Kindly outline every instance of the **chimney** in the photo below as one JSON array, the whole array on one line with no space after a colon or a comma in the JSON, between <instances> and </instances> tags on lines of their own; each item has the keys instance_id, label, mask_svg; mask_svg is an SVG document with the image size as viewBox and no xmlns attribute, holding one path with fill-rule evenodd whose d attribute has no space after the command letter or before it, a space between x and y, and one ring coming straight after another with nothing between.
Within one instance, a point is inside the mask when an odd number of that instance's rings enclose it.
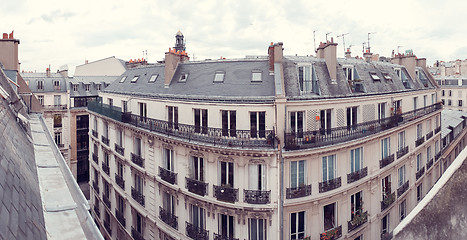
<instances>
[{"instance_id":1,"label":"chimney","mask_svg":"<svg viewBox=\"0 0 467 240\"><path fill-rule=\"evenodd\" d=\"M268 48L268 52L269 66L269 71L272 72L274 71L274 47L273 42L271 42Z\"/></svg>"},{"instance_id":2,"label":"chimney","mask_svg":"<svg viewBox=\"0 0 467 240\"><path fill-rule=\"evenodd\" d=\"M416 63L418 67L420 67L425 68L426 66L426 58L418 58L417 60L416 58Z\"/></svg>"},{"instance_id":3,"label":"chimney","mask_svg":"<svg viewBox=\"0 0 467 240\"><path fill-rule=\"evenodd\" d=\"M3 33L3 37L0 41L0 61L3 65L5 69L10 70L14 70L18 71L20 70L19 66L18 53L18 46L21 42L17 39L14 39L13 34L13 30L10 34L6 33Z\"/></svg>"},{"instance_id":4,"label":"chimney","mask_svg":"<svg viewBox=\"0 0 467 240\"><path fill-rule=\"evenodd\" d=\"M282 63L283 57L283 44L282 42L274 43L271 42L271 44L268 48L269 64L269 70L270 72L274 72L274 63Z\"/></svg>"},{"instance_id":5,"label":"chimney","mask_svg":"<svg viewBox=\"0 0 467 240\"><path fill-rule=\"evenodd\" d=\"M363 54L363 56L366 62L369 62L367 63L371 62L372 54L373 53L371 53L369 48L367 48L367 49Z\"/></svg>"},{"instance_id":6,"label":"chimney","mask_svg":"<svg viewBox=\"0 0 467 240\"><path fill-rule=\"evenodd\" d=\"M51 77L50 66L48 67L50 68L46 68L46 75L47 77Z\"/></svg>"},{"instance_id":7,"label":"chimney","mask_svg":"<svg viewBox=\"0 0 467 240\"><path fill-rule=\"evenodd\" d=\"M8 34L7 33L3 33L3 39L8 39Z\"/></svg>"},{"instance_id":8,"label":"chimney","mask_svg":"<svg viewBox=\"0 0 467 240\"><path fill-rule=\"evenodd\" d=\"M395 57L391 59L391 62L395 64L403 65L407 70L409 74L412 79L415 79L415 67L417 66L417 62L416 57L411 51L405 52L408 54L399 54L395 55Z\"/></svg>"},{"instance_id":9,"label":"chimney","mask_svg":"<svg viewBox=\"0 0 467 240\"><path fill-rule=\"evenodd\" d=\"M346 59L350 59L351 57L351 53L350 48L347 48L347 51L345 53L345 57Z\"/></svg>"},{"instance_id":10,"label":"chimney","mask_svg":"<svg viewBox=\"0 0 467 240\"><path fill-rule=\"evenodd\" d=\"M178 66L179 62L184 62L189 60L189 58L187 52L183 51L177 51L174 49L169 48L169 51L165 53L165 87L168 88L170 84L174 74Z\"/></svg>"},{"instance_id":11,"label":"chimney","mask_svg":"<svg viewBox=\"0 0 467 240\"><path fill-rule=\"evenodd\" d=\"M325 60L329 75L330 75L332 85L333 84L337 84L337 46L338 44L333 42L333 38L332 37L330 42L328 41L325 43L320 42L320 45L317 50L317 56L320 58L324 58Z\"/></svg>"}]
</instances>

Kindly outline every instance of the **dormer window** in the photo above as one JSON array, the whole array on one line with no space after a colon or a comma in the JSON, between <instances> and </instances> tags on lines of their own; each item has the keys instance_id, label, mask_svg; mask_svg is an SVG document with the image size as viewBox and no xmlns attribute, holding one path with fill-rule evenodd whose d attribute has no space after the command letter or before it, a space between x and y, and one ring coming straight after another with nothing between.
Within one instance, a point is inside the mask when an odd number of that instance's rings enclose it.
<instances>
[{"instance_id":1,"label":"dormer window","mask_svg":"<svg viewBox=\"0 0 467 240\"><path fill-rule=\"evenodd\" d=\"M303 92L311 92L312 88L311 81L311 71L310 66L299 66L298 69L298 76L300 91Z\"/></svg>"},{"instance_id":2,"label":"dormer window","mask_svg":"<svg viewBox=\"0 0 467 240\"><path fill-rule=\"evenodd\" d=\"M219 71L217 73L216 71L213 82L217 83L225 81L224 80L225 76L225 72Z\"/></svg>"},{"instance_id":3,"label":"dormer window","mask_svg":"<svg viewBox=\"0 0 467 240\"><path fill-rule=\"evenodd\" d=\"M392 81L392 78L388 73L384 72L382 73L385 80L389 80Z\"/></svg>"},{"instance_id":4,"label":"dormer window","mask_svg":"<svg viewBox=\"0 0 467 240\"><path fill-rule=\"evenodd\" d=\"M76 91L74 92L78 91L79 87L79 85L77 84L73 84L73 91Z\"/></svg>"},{"instance_id":5,"label":"dormer window","mask_svg":"<svg viewBox=\"0 0 467 240\"><path fill-rule=\"evenodd\" d=\"M419 72L419 70L415 70L415 76L420 79Z\"/></svg>"},{"instance_id":6,"label":"dormer window","mask_svg":"<svg viewBox=\"0 0 467 240\"><path fill-rule=\"evenodd\" d=\"M157 79L158 78L158 74L153 74L150 78L148 82L150 83L154 83Z\"/></svg>"},{"instance_id":7,"label":"dormer window","mask_svg":"<svg viewBox=\"0 0 467 240\"><path fill-rule=\"evenodd\" d=\"M133 79L131 81L131 83L136 83L139 78L139 76L137 76L133 77Z\"/></svg>"},{"instance_id":8,"label":"dormer window","mask_svg":"<svg viewBox=\"0 0 467 240\"><path fill-rule=\"evenodd\" d=\"M394 68L394 70L399 79L401 79L401 69L399 68Z\"/></svg>"},{"instance_id":9,"label":"dormer window","mask_svg":"<svg viewBox=\"0 0 467 240\"><path fill-rule=\"evenodd\" d=\"M60 90L60 81L56 80L54 82L54 90Z\"/></svg>"},{"instance_id":10,"label":"dormer window","mask_svg":"<svg viewBox=\"0 0 467 240\"><path fill-rule=\"evenodd\" d=\"M90 90L90 84L84 84L84 87L85 91L89 92Z\"/></svg>"},{"instance_id":11,"label":"dormer window","mask_svg":"<svg viewBox=\"0 0 467 240\"><path fill-rule=\"evenodd\" d=\"M354 66L343 66L343 70L347 80L350 81L354 80L353 67Z\"/></svg>"},{"instance_id":12,"label":"dormer window","mask_svg":"<svg viewBox=\"0 0 467 240\"><path fill-rule=\"evenodd\" d=\"M96 84L95 86L97 91L100 91L101 89L101 84Z\"/></svg>"},{"instance_id":13,"label":"dormer window","mask_svg":"<svg viewBox=\"0 0 467 240\"><path fill-rule=\"evenodd\" d=\"M369 72L371 77L374 81L380 81L381 80L379 76L378 76L376 72Z\"/></svg>"},{"instance_id":14,"label":"dormer window","mask_svg":"<svg viewBox=\"0 0 467 240\"><path fill-rule=\"evenodd\" d=\"M261 82L262 80L262 72L260 71L253 71L252 73L252 77L251 81L254 82Z\"/></svg>"},{"instance_id":15,"label":"dormer window","mask_svg":"<svg viewBox=\"0 0 467 240\"><path fill-rule=\"evenodd\" d=\"M119 82L122 83L126 80L127 76L123 76Z\"/></svg>"},{"instance_id":16,"label":"dormer window","mask_svg":"<svg viewBox=\"0 0 467 240\"><path fill-rule=\"evenodd\" d=\"M188 77L188 73L182 73L180 77L179 82L186 82Z\"/></svg>"},{"instance_id":17,"label":"dormer window","mask_svg":"<svg viewBox=\"0 0 467 240\"><path fill-rule=\"evenodd\" d=\"M39 90L43 90L44 89L43 86L43 82L44 81L40 80L38 81L37 82L37 89Z\"/></svg>"}]
</instances>

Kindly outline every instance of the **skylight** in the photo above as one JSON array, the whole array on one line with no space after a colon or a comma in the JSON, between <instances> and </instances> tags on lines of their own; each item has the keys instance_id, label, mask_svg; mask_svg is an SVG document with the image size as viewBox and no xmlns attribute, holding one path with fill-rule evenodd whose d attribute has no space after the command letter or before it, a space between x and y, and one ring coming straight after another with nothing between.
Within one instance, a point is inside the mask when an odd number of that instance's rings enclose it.
<instances>
[{"instance_id":1,"label":"skylight","mask_svg":"<svg viewBox=\"0 0 467 240\"><path fill-rule=\"evenodd\" d=\"M182 73L180 77L179 82L186 82L188 77L188 74L186 73Z\"/></svg>"},{"instance_id":2,"label":"skylight","mask_svg":"<svg viewBox=\"0 0 467 240\"><path fill-rule=\"evenodd\" d=\"M157 79L158 78L158 74L155 74L151 76L148 82L150 83L154 83Z\"/></svg>"},{"instance_id":3,"label":"skylight","mask_svg":"<svg viewBox=\"0 0 467 240\"><path fill-rule=\"evenodd\" d=\"M252 74L252 80L250 81L255 82L261 82L262 80L262 72L258 71L253 71Z\"/></svg>"},{"instance_id":4,"label":"skylight","mask_svg":"<svg viewBox=\"0 0 467 240\"><path fill-rule=\"evenodd\" d=\"M376 72L370 72L370 75L373 80L380 81L380 77L378 76Z\"/></svg>"},{"instance_id":5,"label":"skylight","mask_svg":"<svg viewBox=\"0 0 467 240\"><path fill-rule=\"evenodd\" d=\"M120 83L123 83L126 79L128 77L125 76L121 78Z\"/></svg>"},{"instance_id":6,"label":"skylight","mask_svg":"<svg viewBox=\"0 0 467 240\"><path fill-rule=\"evenodd\" d=\"M214 77L214 81L212 82L222 82L224 81L225 73L226 72L216 72Z\"/></svg>"},{"instance_id":7,"label":"skylight","mask_svg":"<svg viewBox=\"0 0 467 240\"><path fill-rule=\"evenodd\" d=\"M389 80L393 81L392 80L392 78L388 73L384 72L382 73L384 78L384 79Z\"/></svg>"},{"instance_id":8,"label":"skylight","mask_svg":"<svg viewBox=\"0 0 467 240\"><path fill-rule=\"evenodd\" d=\"M135 76L131 81L131 83L133 83L137 82L137 81L139 78L139 76Z\"/></svg>"}]
</instances>

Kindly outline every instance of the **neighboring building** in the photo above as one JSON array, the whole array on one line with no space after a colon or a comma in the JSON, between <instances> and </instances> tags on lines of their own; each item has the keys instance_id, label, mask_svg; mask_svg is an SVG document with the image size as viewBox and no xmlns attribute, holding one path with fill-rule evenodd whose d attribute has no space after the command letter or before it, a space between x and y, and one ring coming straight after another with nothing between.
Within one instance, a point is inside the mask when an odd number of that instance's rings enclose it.
<instances>
[{"instance_id":1,"label":"neighboring building","mask_svg":"<svg viewBox=\"0 0 467 240\"><path fill-rule=\"evenodd\" d=\"M467 112L467 76L447 76L445 77L437 77L436 79L438 83L441 88L441 100L443 104L447 109L456 110Z\"/></svg>"},{"instance_id":2,"label":"neighboring building","mask_svg":"<svg viewBox=\"0 0 467 240\"><path fill-rule=\"evenodd\" d=\"M414 54L394 56L392 63L371 61L371 53L365 53L365 60L336 58L336 42L321 43L316 57L283 56L282 42L269 46L268 57L190 62L185 51L168 50L164 63L129 69L99 94L101 101L89 103L91 176L91 202L99 211L92 213L97 222L104 226L103 235L110 238L157 239L309 239L383 239L416 205L440 176L439 168L441 153L441 105L438 101L437 85L426 67L425 59L417 59Z\"/></svg>"},{"instance_id":3,"label":"neighboring building","mask_svg":"<svg viewBox=\"0 0 467 240\"><path fill-rule=\"evenodd\" d=\"M88 76L92 77L99 76L118 76L126 71L126 65L124 61L113 56L110 57L91 62L86 61L85 64L80 65L75 68L74 76Z\"/></svg>"}]
</instances>

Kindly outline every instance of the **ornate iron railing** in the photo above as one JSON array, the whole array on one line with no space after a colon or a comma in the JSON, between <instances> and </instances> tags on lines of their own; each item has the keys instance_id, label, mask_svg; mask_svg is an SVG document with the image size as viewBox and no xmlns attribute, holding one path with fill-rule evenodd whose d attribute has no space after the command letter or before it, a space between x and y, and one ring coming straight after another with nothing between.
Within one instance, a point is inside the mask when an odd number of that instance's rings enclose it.
<instances>
[{"instance_id":1,"label":"ornate iron railing","mask_svg":"<svg viewBox=\"0 0 467 240\"><path fill-rule=\"evenodd\" d=\"M65 110L67 109L67 105L65 104L57 104L55 105L43 105L44 110Z\"/></svg>"},{"instance_id":2,"label":"ornate iron railing","mask_svg":"<svg viewBox=\"0 0 467 240\"><path fill-rule=\"evenodd\" d=\"M391 192L393 193L385 193L383 197L383 201L381 201L381 211L383 211L388 208L391 204L395 202L395 192Z\"/></svg>"},{"instance_id":3,"label":"ornate iron railing","mask_svg":"<svg viewBox=\"0 0 467 240\"><path fill-rule=\"evenodd\" d=\"M348 184L359 180L362 178L366 177L368 173L368 166L357 171L347 174L347 182Z\"/></svg>"},{"instance_id":4,"label":"ornate iron railing","mask_svg":"<svg viewBox=\"0 0 467 240\"><path fill-rule=\"evenodd\" d=\"M192 224L188 222L186 222L186 235L191 238L197 240L208 240L209 238L209 231L195 226Z\"/></svg>"},{"instance_id":5,"label":"ornate iron railing","mask_svg":"<svg viewBox=\"0 0 467 240\"><path fill-rule=\"evenodd\" d=\"M349 233L356 229L362 225L367 222L368 218L368 212L366 211L362 213L360 209L360 213L356 214L352 220L348 221L348 233Z\"/></svg>"},{"instance_id":6,"label":"ornate iron railing","mask_svg":"<svg viewBox=\"0 0 467 240\"><path fill-rule=\"evenodd\" d=\"M160 208L160 212L159 210L161 220L170 226L175 229L178 229L178 217L176 216L172 213L161 207Z\"/></svg>"},{"instance_id":7,"label":"ornate iron railing","mask_svg":"<svg viewBox=\"0 0 467 240\"><path fill-rule=\"evenodd\" d=\"M159 166L159 175L161 178L163 180L171 184L176 184L177 182L177 173L171 171L166 169Z\"/></svg>"},{"instance_id":8,"label":"ornate iron railing","mask_svg":"<svg viewBox=\"0 0 467 240\"><path fill-rule=\"evenodd\" d=\"M116 143L115 144L115 151L121 155L124 156L124 151L125 149Z\"/></svg>"},{"instance_id":9,"label":"ornate iron railing","mask_svg":"<svg viewBox=\"0 0 467 240\"><path fill-rule=\"evenodd\" d=\"M395 115L384 119L365 122L349 126L338 127L329 129L324 129L311 131L289 132L285 132L285 149L288 150L304 149L329 145L336 144L368 136L415 120L421 117L439 110L442 109L442 105L438 103L426 107L400 114Z\"/></svg>"},{"instance_id":10,"label":"ornate iron railing","mask_svg":"<svg viewBox=\"0 0 467 240\"><path fill-rule=\"evenodd\" d=\"M402 157L408 153L408 148L409 150L408 146L406 146L398 150L396 154L398 159Z\"/></svg>"},{"instance_id":11,"label":"ornate iron railing","mask_svg":"<svg viewBox=\"0 0 467 240\"><path fill-rule=\"evenodd\" d=\"M432 158L427 162L426 167L427 170L430 169L434 162L434 159Z\"/></svg>"},{"instance_id":12,"label":"ornate iron railing","mask_svg":"<svg viewBox=\"0 0 467 240\"><path fill-rule=\"evenodd\" d=\"M143 233L142 233L138 231L133 227L131 229L131 234L134 240L145 240L144 238Z\"/></svg>"},{"instance_id":13,"label":"ornate iron railing","mask_svg":"<svg viewBox=\"0 0 467 240\"><path fill-rule=\"evenodd\" d=\"M266 204L270 203L270 190L266 191L258 190L244 190L244 202L251 204Z\"/></svg>"},{"instance_id":14,"label":"ornate iron railing","mask_svg":"<svg viewBox=\"0 0 467 240\"><path fill-rule=\"evenodd\" d=\"M98 155L94 153L93 152L92 157L93 161L98 164Z\"/></svg>"},{"instance_id":15,"label":"ornate iron railing","mask_svg":"<svg viewBox=\"0 0 467 240\"><path fill-rule=\"evenodd\" d=\"M102 169L108 176L110 172L110 170L108 164L103 161L102 164Z\"/></svg>"},{"instance_id":16,"label":"ornate iron railing","mask_svg":"<svg viewBox=\"0 0 467 240\"><path fill-rule=\"evenodd\" d=\"M119 187L120 186L124 191L125 189L125 181L122 176L121 176L116 173L115 174L115 181Z\"/></svg>"},{"instance_id":17,"label":"ornate iron railing","mask_svg":"<svg viewBox=\"0 0 467 240\"><path fill-rule=\"evenodd\" d=\"M418 180L425 172L425 167L423 167L418 171L416 173L416 180Z\"/></svg>"},{"instance_id":18,"label":"ornate iron railing","mask_svg":"<svg viewBox=\"0 0 467 240\"><path fill-rule=\"evenodd\" d=\"M222 234L213 233L214 239L215 240L240 240L237 238L226 236L220 235Z\"/></svg>"},{"instance_id":19,"label":"ornate iron railing","mask_svg":"<svg viewBox=\"0 0 467 240\"><path fill-rule=\"evenodd\" d=\"M308 196L312 194L312 185L310 184L308 185L304 185L296 187L288 188L286 190L286 199L291 199L303 197Z\"/></svg>"},{"instance_id":20,"label":"ornate iron railing","mask_svg":"<svg viewBox=\"0 0 467 240\"><path fill-rule=\"evenodd\" d=\"M97 182L95 181L93 181L93 185L92 183L93 188L96 192L97 193L99 194L99 187Z\"/></svg>"},{"instance_id":21,"label":"ornate iron railing","mask_svg":"<svg viewBox=\"0 0 467 240\"><path fill-rule=\"evenodd\" d=\"M123 213L117 209L115 209L115 214L118 221L123 227L126 227L126 221L125 217Z\"/></svg>"},{"instance_id":22,"label":"ornate iron railing","mask_svg":"<svg viewBox=\"0 0 467 240\"><path fill-rule=\"evenodd\" d=\"M133 199L137 201L138 203L144 207L145 205L145 196L140 192L133 187L131 189L131 194Z\"/></svg>"},{"instance_id":23,"label":"ornate iron railing","mask_svg":"<svg viewBox=\"0 0 467 240\"><path fill-rule=\"evenodd\" d=\"M319 193L323 193L329 191L339 188L341 185L341 177L339 177L327 181L321 182L319 184Z\"/></svg>"},{"instance_id":24,"label":"ornate iron railing","mask_svg":"<svg viewBox=\"0 0 467 240\"><path fill-rule=\"evenodd\" d=\"M397 189L397 193L398 197L399 197L407 191L409 186L409 181L407 180L404 184Z\"/></svg>"},{"instance_id":25,"label":"ornate iron railing","mask_svg":"<svg viewBox=\"0 0 467 240\"><path fill-rule=\"evenodd\" d=\"M440 133L441 127L442 126L437 126L439 127L436 127L434 131L436 135L439 131Z\"/></svg>"},{"instance_id":26,"label":"ornate iron railing","mask_svg":"<svg viewBox=\"0 0 467 240\"><path fill-rule=\"evenodd\" d=\"M213 185L213 188L214 196L217 200L222 201L233 203L234 203L238 201L238 187L237 189L226 186L221 186Z\"/></svg>"},{"instance_id":27,"label":"ornate iron railing","mask_svg":"<svg viewBox=\"0 0 467 240\"><path fill-rule=\"evenodd\" d=\"M110 209L111 209L111 203L109 197L110 196L104 195L103 194L103 198L102 196L104 204Z\"/></svg>"},{"instance_id":28,"label":"ornate iron railing","mask_svg":"<svg viewBox=\"0 0 467 240\"><path fill-rule=\"evenodd\" d=\"M328 230L323 233L320 234L320 240L334 240L340 238L342 235L342 225L339 226Z\"/></svg>"},{"instance_id":29,"label":"ornate iron railing","mask_svg":"<svg viewBox=\"0 0 467 240\"><path fill-rule=\"evenodd\" d=\"M96 130L92 129L92 136L95 136L93 137L98 138L98 132Z\"/></svg>"},{"instance_id":30,"label":"ornate iron railing","mask_svg":"<svg viewBox=\"0 0 467 240\"><path fill-rule=\"evenodd\" d=\"M433 135L433 131L431 131L427 134L426 135L426 140L429 140Z\"/></svg>"},{"instance_id":31,"label":"ornate iron railing","mask_svg":"<svg viewBox=\"0 0 467 240\"><path fill-rule=\"evenodd\" d=\"M186 182L186 188L191 192L197 194L201 196L205 196L207 193L207 189L208 183L206 183L193 179L186 177L185 176Z\"/></svg>"},{"instance_id":32,"label":"ornate iron railing","mask_svg":"<svg viewBox=\"0 0 467 240\"><path fill-rule=\"evenodd\" d=\"M425 137L423 136L421 137L415 141L415 143L416 147L417 147L424 143L425 141Z\"/></svg>"},{"instance_id":33,"label":"ornate iron railing","mask_svg":"<svg viewBox=\"0 0 467 240\"><path fill-rule=\"evenodd\" d=\"M137 165L143 168L144 168L144 158L143 158L140 156L133 153L131 153L131 161Z\"/></svg>"},{"instance_id":34,"label":"ornate iron railing","mask_svg":"<svg viewBox=\"0 0 467 240\"><path fill-rule=\"evenodd\" d=\"M443 153L439 152L435 154L435 162L439 160L441 156L441 154Z\"/></svg>"},{"instance_id":35,"label":"ornate iron railing","mask_svg":"<svg viewBox=\"0 0 467 240\"><path fill-rule=\"evenodd\" d=\"M101 139L104 144L108 146L109 146L109 142L110 142L109 138L105 137L106 136L101 136Z\"/></svg>"},{"instance_id":36,"label":"ornate iron railing","mask_svg":"<svg viewBox=\"0 0 467 240\"><path fill-rule=\"evenodd\" d=\"M392 154L386 157L381 160L380 161L380 169L381 169L390 164L393 162L394 162L395 156L394 158L394 154Z\"/></svg>"}]
</instances>

